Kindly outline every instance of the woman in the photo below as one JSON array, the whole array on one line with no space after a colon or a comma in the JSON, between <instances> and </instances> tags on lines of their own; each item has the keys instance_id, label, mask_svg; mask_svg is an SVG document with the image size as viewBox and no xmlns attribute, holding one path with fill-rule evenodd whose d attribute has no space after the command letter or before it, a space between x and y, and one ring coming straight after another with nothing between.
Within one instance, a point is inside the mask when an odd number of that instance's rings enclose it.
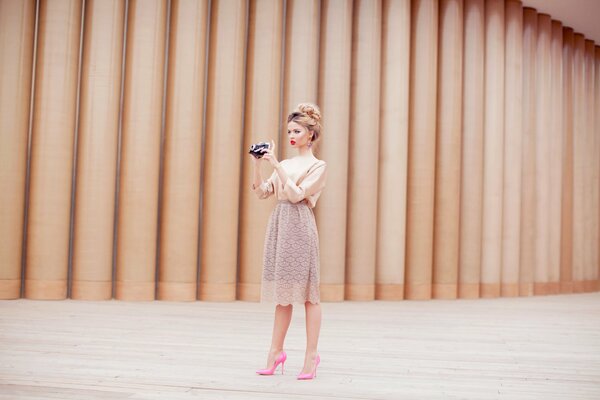
<instances>
[{"instance_id":1,"label":"woman","mask_svg":"<svg viewBox=\"0 0 600 400\"><path fill-rule=\"evenodd\" d=\"M280 363L282 372L287 356L283 349L284 340L292 317L293 303L304 303L306 311L306 321L307 343L304 366L297 379L311 379L316 376L316 370L321 358L316 354L321 322L321 312L319 286L319 248L318 235L314 216L312 211L325 185L326 175L326 163L316 158L312 152L313 145L321 136L320 111L316 105L305 103L299 105L288 117L287 129L289 144L298 151L298 156L279 162L276 157L273 142L262 158L254 158L253 189L260 199L264 199L272 195L276 195L278 202L269 219L265 241L261 297L261 301L269 301L277 303L275 314L271 347L267 360L267 368L257 371L260 375L272 375ZM260 160L267 160L274 168L273 174L264 182L260 172Z\"/></svg>"}]
</instances>

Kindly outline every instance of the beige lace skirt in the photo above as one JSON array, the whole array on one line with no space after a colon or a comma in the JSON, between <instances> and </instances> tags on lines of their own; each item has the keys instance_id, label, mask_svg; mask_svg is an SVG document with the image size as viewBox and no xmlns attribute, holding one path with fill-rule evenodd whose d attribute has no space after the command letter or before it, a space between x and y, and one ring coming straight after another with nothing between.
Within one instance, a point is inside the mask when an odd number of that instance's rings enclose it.
<instances>
[{"instance_id":1,"label":"beige lace skirt","mask_svg":"<svg viewBox=\"0 0 600 400\"><path fill-rule=\"evenodd\" d=\"M268 222L265 240L263 270L261 292L261 302L273 302L284 305L309 302L316 304L320 303L319 282L319 243L317 229L313 211L305 202L293 203L285 201L279 201L271 214Z\"/></svg>"}]
</instances>

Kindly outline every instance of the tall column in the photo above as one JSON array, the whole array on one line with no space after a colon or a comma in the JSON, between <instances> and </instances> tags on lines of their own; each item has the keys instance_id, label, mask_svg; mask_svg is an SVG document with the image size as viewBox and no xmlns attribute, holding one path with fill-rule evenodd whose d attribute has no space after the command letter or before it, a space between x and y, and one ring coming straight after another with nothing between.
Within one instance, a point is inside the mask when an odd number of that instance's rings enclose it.
<instances>
[{"instance_id":1,"label":"tall column","mask_svg":"<svg viewBox=\"0 0 600 400\"><path fill-rule=\"evenodd\" d=\"M250 14L248 35L246 85L246 103L245 112L242 181L242 200L240 221L241 225L239 242L240 254L240 275L238 279L238 299L243 300L256 301L260 300L261 281L263 262L261 251L264 246L266 227L269 215L274 206L272 201L260 201L250 188L252 184L252 161L247 151L251 144L261 141L277 141L280 130L280 107L282 34L283 20L283 2L276 0L252 0L250 4ZM273 168L268 168L268 175L262 166L264 180L270 176ZM269 165L267 161L261 161L259 165Z\"/></svg>"},{"instance_id":2,"label":"tall column","mask_svg":"<svg viewBox=\"0 0 600 400\"><path fill-rule=\"evenodd\" d=\"M375 300L375 268L377 249L377 191L379 152L379 110L381 47L381 3L374 0L357 0L355 4L356 8L354 15L354 30L352 38L352 84L350 118L350 161L348 183L348 223L346 257L346 299L351 300Z\"/></svg>"},{"instance_id":3,"label":"tall column","mask_svg":"<svg viewBox=\"0 0 600 400\"><path fill-rule=\"evenodd\" d=\"M410 0L395 1L385 0L383 4L381 75L381 83L379 167L376 284L376 298L382 300L401 300L404 296L404 284L406 225L406 198L409 91L410 27Z\"/></svg>"},{"instance_id":4,"label":"tall column","mask_svg":"<svg viewBox=\"0 0 600 400\"><path fill-rule=\"evenodd\" d=\"M153 300L155 296L156 252L159 172L163 97L166 17L167 12L165 0L136 1L131 0L129 4L127 29L126 56L121 142L120 178L118 201L116 298L123 300Z\"/></svg>"},{"instance_id":5,"label":"tall column","mask_svg":"<svg viewBox=\"0 0 600 400\"><path fill-rule=\"evenodd\" d=\"M413 0L411 7L411 47L408 158L407 198L406 263L405 296L409 299L430 299L432 294L432 262L434 210L435 156L437 79L438 15L438 0Z\"/></svg>"},{"instance_id":6,"label":"tall column","mask_svg":"<svg viewBox=\"0 0 600 400\"><path fill-rule=\"evenodd\" d=\"M561 241L560 250L561 254L560 265L560 293L572 293L573 289L573 161L573 125L574 121L573 92L573 61L574 33L572 28L564 27L563 32L562 65L563 103L562 144L562 186L561 209Z\"/></svg>"},{"instance_id":7,"label":"tall column","mask_svg":"<svg viewBox=\"0 0 600 400\"><path fill-rule=\"evenodd\" d=\"M167 83L162 196L162 207L160 215L158 298L162 300L191 301L196 300L197 286L199 217L202 132L205 85L206 41L208 21L208 0L171 0L168 69Z\"/></svg>"},{"instance_id":8,"label":"tall column","mask_svg":"<svg viewBox=\"0 0 600 400\"><path fill-rule=\"evenodd\" d=\"M319 231L321 279L321 301L340 301L344 300L345 278L346 231L348 177L348 159L350 122L350 99L353 1L323 0L321 14L319 85L318 101L323 117L322 122L323 134L317 149L317 157L327 161L327 189L319 199L315 212Z\"/></svg>"},{"instance_id":9,"label":"tall column","mask_svg":"<svg viewBox=\"0 0 600 400\"><path fill-rule=\"evenodd\" d=\"M536 203L535 252L534 294L539 295L548 294L548 275L550 244L549 240L550 216L549 204L550 194L550 147L549 142L551 138L550 132L551 128L550 122L551 114L551 60L550 56L551 42L551 17L546 14L538 14L538 22L536 48L536 155L536 196L538 200Z\"/></svg>"},{"instance_id":10,"label":"tall column","mask_svg":"<svg viewBox=\"0 0 600 400\"><path fill-rule=\"evenodd\" d=\"M598 209L600 206L595 200L595 189L597 182L597 169L594 162L595 155L594 120L594 78L595 61L594 41L587 39L585 42L585 101L585 162L584 171L585 181L584 188L585 192L584 196L585 218L584 232L585 242L585 253L584 292L594 292L598 276L598 242L597 233L598 229L597 220Z\"/></svg>"},{"instance_id":11,"label":"tall column","mask_svg":"<svg viewBox=\"0 0 600 400\"><path fill-rule=\"evenodd\" d=\"M91 0L86 3L85 12L80 97L75 206L74 217L72 299L103 300L112 298L113 253L116 177L121 89L123 39L125 8L125 3L119 0L105 1Z\"/></svg>"},{"instance_id":12,"label":"tall column","mask_svg":"<svg viewBox=\"0 0 600 400\"><path fill-rule=\"evenodd\" d=\"M39 5L36 75L31 150L26 260L25 297L32 299L64 299L67 295L67 285L71 212L73 152L76 115L82 1L76 0L58 2L42 0Z\"/></svg>"},{"instance_id":13,"label":"tall column","mask_svg":"<svg viewBox=\"0 0 600 400\"><path fill-rule=\"evenodd\" d=\"M483 152L484 78L484 0L465 0L464 9L464 28L463 75L469 79L463 79L462 136L460 215L459 266L459 279L458 294L460 298L479 298L481 249L482 200L483 186Z\"/></svg>"},{"instance_id":14,"label":"tall column","mask_svg":"<svg viewBox=\"0 0 600 400\"><path fill-rule=\"evenodd\" d=\"M594 168L596 172L600 171L600 96L600 46L596 45L594 53L595 78L594 83L594 114L595 118L594 125L594 133L596 140L596 158ZM596 284L596 290L600 290L600 258L596 266L598 277ZM599 225L597 234L599 235L596 245L600 249L600 227ZM595 204L597 208L600 201L600 193L599 193ZM600 214L597 217L598 224L600 225ZM600 181L596 179L596 184L600 185ZM600 191L600 186L598 190Z\"/></svg>"},{"instance_id":15,"label":"tall column","mask_svg":"<svg viewBox=\"0 0 600 400\"><path fill-rule=\"evenodd\" d=\"M594 52L594 118L594 136L596 139L596 158L594 163L594 167L600 174L600 46L596 45ZM599 262L596 266L596 273L598 277L596 284L596 290L600 290L600 259ZM600 184L597 179L595 184ZM598 200L600 203L600 192ZM598 217L600 220L600 215ZM599 231L598 235L600 235Z\"/></svg>"},{"instance_id":16,"label":"tall column","mask_svg":"<svg viewBox=\"0 0 600 400\"><path fill-rule=\"evenodd\" d=\"M0 76L0 229L0 299L15 299L20 297L21 284L23 233L23 224L25 208L25 199L28 141L35 26L35 0L0 0Z\"/></svg>"},{"instance_id":17,"label":"tall column","mask_svg":"<svg viewBox=\"0 0 600 400\"><path fill-rule=\"evenodd\" d=\"M379 132L380 76L381 46L381 2L374 0L356 0L353 26L352 79L350 133L347 244L347 271L345 297L350 300L373 300L375 296L375 279L377 220L377 207Z\"/></svg>"},{"instance_id":18,"label":"tall column","mask_svg":"<svg viewBox=\"0 0 600 400\"><path fill-rule=\"evenodd\" d=\"M536 124L536 65L537 13L535 9L524 7L523 12L523 107L522 180L521 215L520 246L519 296L529 296L533 295L535 257L535 250L536 182L536 150L535 146Z\"/></svg>"},{"instance_id":19,"label":"tall column","mask_svg":"<svg viewBox=\"0 0 600 400\"><path fill-rule=\"evenodd\" d=\"M292 112L298 103L305 102L316 102L318 87L319 50L320 2L316 0L287 0L286 6L285 48L284 65L284 77L282 121L286 121L287 115ZM281 130L278 156L280 160L292 157L296 155L295 151L287 144L287 128Z\"/></svg>"},{"instance_id":20,"label":"tall column","mask_svg":"<svg viewBox=\"0 0 600 400\"><path fill-rule=\"evenodd\" d=\"M584 178L585 136L585 62L585 37L577 32L574 36L574 71L573 94L574 98L573 105L574 112L573 135L573 262L573 292L578 293L584 292L585 242L585 232L584 228L585 218L585 182Z\"/></svg>"},{"instance_id":21,"label":"tall column","mask_svg":"<svg viewBox=\"0 0 600 400\"><path fill-rule=\"evenodd\" d=\"M240 177L244 88L244 51L246 40L247 16L247 0L213 0L211 7L210 40L205 150L203 190L200 279L197 296L202 300L228 301L236 299L236 283Z\"/></svg>"},{"instance_id":22,"label":"tall column","mask_svg":"<svg viewBox=\"0 0 600 400\"><path fill-rule=\"evenodd\" d=\"M549 237L548 294L558 294L560 290L561 209L562 183L563 141L562 142L563 115L562 57L563 27L559 21L552 21L551 52L551 123L549 147L550 160L549 165L550 178L549 209Z\"/></svg>"},{"instance_id":23,"label":"tall column","mask_svg":"<svg viewBox=\"0 0 600 400\"><path fill-rule=\"evenodd\" d=\"M507 297L519 296L519 275L521 200L522 130L523 84L522 80L523 50L523 13L521 1L517 0L507 0L505 7L506 16L505 25L506 30L505 55L505 92L504 105L505 109L504 122L505 126L503 196L502 251L502 262L501 295Z\"/></svg>"},{"instance_id":24,"label":"tall column","mask_svg":"<svg viewBox=\"0 0 600 400\"><path fill-rule=\"evenodd\" d=\"M433 260L433 298L452 299L457 297L459 242L460 181L462 110L463 20L463 0L440 0L439 28L437 124L435 190Z\"/></svg>"},{"instance_id":25,"label":"tall column","mask_svg":"<svg viewBox=\"0 0 600 400\"><path fill-rule=\"evenodd\" d=\"M503 0L486 0L485 7L485 81L484 158L483 209L482 234L482 262L481 297L498 297L500 293L502 249L502 225L503 175L504 121L504 54L505 30L504 21L505 9Z\"/></svg>"}]
</instances>

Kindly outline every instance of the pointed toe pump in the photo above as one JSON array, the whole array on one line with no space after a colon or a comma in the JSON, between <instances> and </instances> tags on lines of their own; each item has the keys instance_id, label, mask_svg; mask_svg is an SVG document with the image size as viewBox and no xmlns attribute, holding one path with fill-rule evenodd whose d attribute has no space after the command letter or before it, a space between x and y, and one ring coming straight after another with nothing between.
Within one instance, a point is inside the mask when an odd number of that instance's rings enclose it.
<instances>
[{"instance_id":1,"label":"pointed toe pump","mask_svg":"<svg viewBox=\"0 0 600 400\"><path fill-rule=\"evenodd\" d=\"M284 372L284 364L287 358L286 352L282 351L281 353L275 361L274 365L269 369L265 369L257 370L256 373L260 375L274 375L274 373L278 365L281 364L281 369L282 375Z\"/></svg>"},{"instance_id":2,"label":"pointed toe pump","mask_svg":"<svg viewBox=\"0 0 600 400\"><path fill-rule=\"evenodd\" d=\"M297 377L298 380L309 380L315 378L317 374L317 368L320 362L320 356L318 355L316 356L314 368L312 372L313 373L305 374L299 374Z\"/></svg>"}]
</instances>

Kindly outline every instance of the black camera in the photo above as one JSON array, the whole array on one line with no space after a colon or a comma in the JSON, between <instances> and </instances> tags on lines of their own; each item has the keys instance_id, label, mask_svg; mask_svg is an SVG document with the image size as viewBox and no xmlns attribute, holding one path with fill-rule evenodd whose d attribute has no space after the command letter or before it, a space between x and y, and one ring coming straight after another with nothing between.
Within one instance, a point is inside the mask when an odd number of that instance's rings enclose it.
<instances>
[{"instance_id":1,"label":"black camera","mask_svg":"<svg viewBox=\"0 0 600 400\"><path fill-rule=\"evenodd\" d=\"M255 157L256 158L262 158L264 154L264 152L270 148L270 144L266 142L261 142L253 144L250 147L249 153Z\"/></svg>"}]
</instances>

